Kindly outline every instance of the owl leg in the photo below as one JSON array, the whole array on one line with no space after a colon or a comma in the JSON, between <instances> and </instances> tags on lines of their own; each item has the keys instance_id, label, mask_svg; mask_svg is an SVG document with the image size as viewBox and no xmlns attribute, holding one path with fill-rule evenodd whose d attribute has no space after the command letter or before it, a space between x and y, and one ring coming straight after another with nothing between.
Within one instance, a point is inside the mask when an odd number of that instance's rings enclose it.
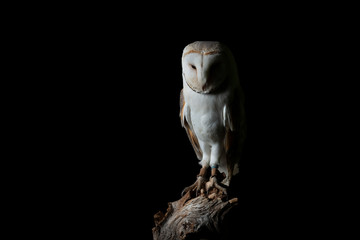
<instances>
[{"instance_id":1,"label":"owl leg","mask_svg":"<svg viewBox=\"0 0 360 240\"><path fill-rule=\"evenodd\" d=\"M202 188L204 188L206 181L206 172L208 167L207 166L203 166L200 170L199 174L197 176L197 180L191 185L187 187L182 191L181 196L182 196L189 191L197 189L196 190L196 196L198 196L199 195Z\"/></svg>"},{"instance_id":2,"label":"owl leg","mask_svg":"<svg viewBox=\"0 0 360 240\"><path fill-rule=\"evenodd\" d=\"M208 183L206 183L206 189L209 194L209 192L210 190L215 188L221 191L226 195L227 195L227 191L225 186L220 183L219 179L223 179L225 177L223 176L222 176L218 170L218 165L212 165L211 168L211 175L210 179Z\"/></svg>"},{"instance_id":3,"label":"owl leg","mask_svg":"<svg viewBox=\"0 0 360 240\"><path fill-rule=\"evenodd\" d=\"M221 191L226 195L227 195L227 191L225 186L220 183L220 181L224 179L224 176L218 171L219 163L219 159L221 159L222 154L225 154L220 150L222 149L220 145L216 145L212 147L211 158L210 167L211 165L211 175L210 180L206 185L206 190L208 191L214 188L215 188Z\"/></svg>"}]
</instances>

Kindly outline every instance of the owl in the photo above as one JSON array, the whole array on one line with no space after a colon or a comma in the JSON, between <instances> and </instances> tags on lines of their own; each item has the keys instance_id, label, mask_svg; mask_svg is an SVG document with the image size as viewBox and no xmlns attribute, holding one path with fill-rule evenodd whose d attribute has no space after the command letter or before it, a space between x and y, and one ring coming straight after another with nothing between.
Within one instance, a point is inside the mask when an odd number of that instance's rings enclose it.
<instances>
[{"instance_id":1,"label":"owl","mask_svg":"<svg viewBox=\"0 0 360 240\"><path fill-rule=\"evenodd\" d=\"M199 173L195 182L182 191L182 195L189 191L196 191L197 196L201 189L208 191L214 187L226 194L232 178L235 175L239 172L239 163L246 134L246 125L244 103L244 95L239 79L237 65L233 56L229 48L223 43L216 41L197 41L187 45L183 50L181 60L183 85L180 94L180 119L182 127L184 128L201 166Z\"/></svg>"}]
</instances>

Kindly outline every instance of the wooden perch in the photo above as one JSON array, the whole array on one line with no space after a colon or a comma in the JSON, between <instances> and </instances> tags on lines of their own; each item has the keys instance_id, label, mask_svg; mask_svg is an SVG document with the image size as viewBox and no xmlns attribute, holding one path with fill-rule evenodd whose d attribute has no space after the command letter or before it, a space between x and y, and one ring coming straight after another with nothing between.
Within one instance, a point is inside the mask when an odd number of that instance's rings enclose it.
<instances>
[{"instance_id":1,"label":"wooden perch","mask_svg":"<svg viewBox=\"0 0 360 240\"><path fill-rule=\"evenodd\" d=\"M201 195L196 197L194 192L190 191L177 201L168 203L168 208L165 214L160 211L154 215L155 226L152 230L154 240L183 240L202 239L206 240L215 239L226 239L227 232L226 219L230 210L238 204L238 199L234 198L227 200L223 193L216 190L207 195L202 191Z\"/></svg>"}]
</instances>

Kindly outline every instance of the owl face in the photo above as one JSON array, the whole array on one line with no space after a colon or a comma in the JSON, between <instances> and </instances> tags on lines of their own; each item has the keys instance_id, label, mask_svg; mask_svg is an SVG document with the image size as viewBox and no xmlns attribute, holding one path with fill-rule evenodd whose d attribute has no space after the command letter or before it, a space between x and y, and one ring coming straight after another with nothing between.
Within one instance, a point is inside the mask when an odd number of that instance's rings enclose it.
<instances>
[{"instance_id":1,"label":"owl face","mask_svg":"<svg viewBox=\"0 0 360 240\"><path fill-rule=\"evenodd\" d=\"M182 57L182 61L183 77L189 87L194 91L200 93L210 93L218 89L220 85L224 82L227 77L227 68L226 53L223 46L218 42L195 42L185 47Z\"/></svg>"}]
</instances>

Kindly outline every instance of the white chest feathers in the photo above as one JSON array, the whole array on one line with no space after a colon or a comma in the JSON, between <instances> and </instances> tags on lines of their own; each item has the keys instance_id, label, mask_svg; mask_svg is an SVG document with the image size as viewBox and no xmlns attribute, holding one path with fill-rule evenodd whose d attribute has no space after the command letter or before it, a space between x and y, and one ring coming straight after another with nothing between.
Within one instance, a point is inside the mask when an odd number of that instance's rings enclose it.
<instances>
[{"instance_id":1,"label":"white chest feathers","mask_svg":"<svg viewBox=\"0 0 360 240\"><path fill-rule=\"evenodd\" d=\"M186 103L185 112L185 116L190 124L197 137L202 141L210 143L222 142L225 134L224 117L223 111L227 101L226 93L220 95L204 94L196 93L189 89L185 87L184 90L184 95Z\"/></svg>"}]
</instances>

